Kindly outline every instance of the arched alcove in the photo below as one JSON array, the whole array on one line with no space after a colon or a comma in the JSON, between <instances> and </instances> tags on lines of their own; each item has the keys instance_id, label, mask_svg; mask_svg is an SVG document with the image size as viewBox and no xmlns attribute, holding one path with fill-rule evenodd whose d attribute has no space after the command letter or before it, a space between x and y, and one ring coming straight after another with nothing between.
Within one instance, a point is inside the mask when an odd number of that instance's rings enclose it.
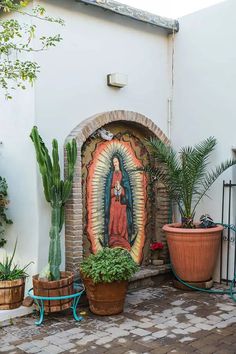
<instances>
[{"instance_id":1,"label":"arched alcove","mask_svg":"<svg viewBox=\"0 0 236 354\"><path fill-rule=\"evenodd\" d=\"M65 210L65 243L66 269L71 271L78 272L79 264L83 257L84 251L83 239L84 237L84 219L83 212L85 204L82 182L83 182L82 169L83 171L82 160L82 153L84 145L94 135L97 130L103 127L108 127L117 122L131 128L135 127L141 131L144 137L155 136L166 144L170 144L168 138L154 122L140 113L130 111L116 110L95 115L83 121L71 131L66 140L66 141L76 138L78 149L78 157L76 165L76 169L73 181L72 193L69 201L67 202ZM157 209L163 209L160 213L159 219L163 220L163 223L167 221L168 209L166 205L166 198L162 198L161 191L160 194L162 199ZM66 151L65 154L65 167L67 162L66 159Z\"/></svg>"}]
</instances>

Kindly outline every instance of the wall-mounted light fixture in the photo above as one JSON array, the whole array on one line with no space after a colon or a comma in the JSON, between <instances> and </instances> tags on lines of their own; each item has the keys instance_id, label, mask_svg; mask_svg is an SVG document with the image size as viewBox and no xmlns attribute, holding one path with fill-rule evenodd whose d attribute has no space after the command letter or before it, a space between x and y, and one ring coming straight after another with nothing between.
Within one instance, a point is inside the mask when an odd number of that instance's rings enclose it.
<instances>
[{"instance_id":1,"label":"wall-mounted light fixture","mask_svg":"<svg viewBox=\"0 0 236 354\"><path fill-rule=\"evenodd\" d=\"M112 73L107 75L107 85L109 86L121 88L127 85L128 83L128 75L120 73Z\"/></svg>"}]
</instances>

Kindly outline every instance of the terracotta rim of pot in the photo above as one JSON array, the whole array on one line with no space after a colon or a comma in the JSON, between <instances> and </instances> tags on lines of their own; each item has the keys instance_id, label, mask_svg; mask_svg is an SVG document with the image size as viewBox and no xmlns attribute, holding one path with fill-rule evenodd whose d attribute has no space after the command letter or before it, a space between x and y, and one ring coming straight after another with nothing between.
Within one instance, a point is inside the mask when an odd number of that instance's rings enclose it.
<instances>
[{"instance_id":1,"label":"terracotta rim of pot","mask_svg":"<svg viewBox=\"0 0 236 354\"><path fill-rule=\"evenodd\" d=\"M183 234L190 234L188 233L195 234L203 234L207 232L208 233L214 233L217 231L223 231L224 227L220 225L216 226L217 227L203 228L193 228L195 229L187 228L183 228L181 227L181 223L171 223L173 224L168 224L164 225L162 229L167 232L173 232ZM197 223L196 225L198 225Z\"/></svg>"}]
</instances>

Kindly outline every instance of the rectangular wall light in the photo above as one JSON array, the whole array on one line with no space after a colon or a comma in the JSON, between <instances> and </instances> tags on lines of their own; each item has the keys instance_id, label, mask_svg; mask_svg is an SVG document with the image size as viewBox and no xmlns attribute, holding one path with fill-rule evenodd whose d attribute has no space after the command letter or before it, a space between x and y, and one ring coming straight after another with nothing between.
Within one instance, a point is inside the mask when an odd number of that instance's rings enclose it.
<instances>
[{"instance_id":1,"label":"rectangular wall light","mask_svg":"<svg viewBox=\"0 0 236 354\"><path fill-rule=\"evenodd\" d=\"M107 75L107 85L109 86L121 88L127 85L128 83L128 75L120 73L112 73Z\"/></svg>"}]
</instances>

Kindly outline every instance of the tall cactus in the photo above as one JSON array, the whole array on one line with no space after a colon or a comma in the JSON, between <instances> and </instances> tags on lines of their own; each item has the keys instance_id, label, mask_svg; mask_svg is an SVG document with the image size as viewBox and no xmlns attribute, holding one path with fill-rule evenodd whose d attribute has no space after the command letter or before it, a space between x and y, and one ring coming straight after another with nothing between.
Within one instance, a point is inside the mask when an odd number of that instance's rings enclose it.
<instances>
[{"instance_id":1,"label":"tall cactus","mask_svg":"<svg viewBox=\"0 0 236 354\"><path fill-rule=\"evenodd\" d=\"M71 194L73 178L77 156L77 145L75 139L74 139L66 144L67 160L67 175L65 180L61 180L58 150L58 144L57 140L53 139L52 144L52 158L51 158L47 149L40 135L39 135L37 127L34 126L30 136L35 146L36 156L42 178L45 197L50 204L52 209L51 218L51 226L49 234L50 238L49 253L48 259L50 270L50 280L60 280L61 248L60 233L64 223L64 206Z\"/></svg>"}]
</instances>

